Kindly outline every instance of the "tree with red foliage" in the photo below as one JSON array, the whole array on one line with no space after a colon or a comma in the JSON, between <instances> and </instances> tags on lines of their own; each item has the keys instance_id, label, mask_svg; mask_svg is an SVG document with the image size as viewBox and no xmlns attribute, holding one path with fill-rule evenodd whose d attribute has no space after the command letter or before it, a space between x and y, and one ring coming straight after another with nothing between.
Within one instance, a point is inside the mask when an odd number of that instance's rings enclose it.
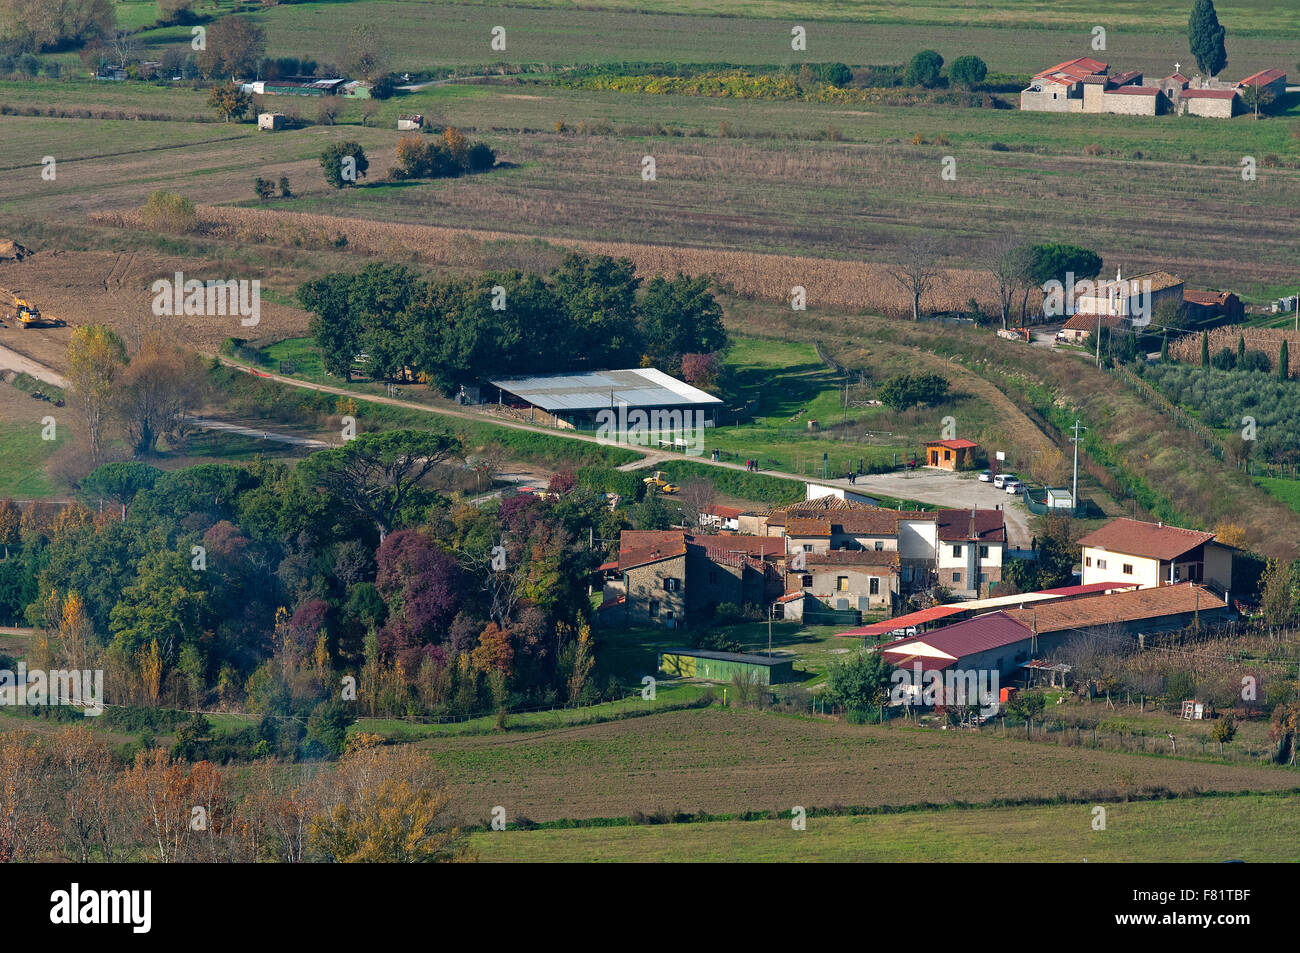
<instances>
[{"instance_id":1,"label":"tree with red foliage","mask_svg":"<svg viewBox=\"0 0 1300 953\"><path fill-rule=\"evenodd\" d=\"M402 649L444 641L448 626L462 605L467 584L463 571L453 556L438 547L421 531L403 530L389 534L378 549L376 586L389 607L390 616L381 634L381 645L386 650Z\"/></svg>"}]
</instances>

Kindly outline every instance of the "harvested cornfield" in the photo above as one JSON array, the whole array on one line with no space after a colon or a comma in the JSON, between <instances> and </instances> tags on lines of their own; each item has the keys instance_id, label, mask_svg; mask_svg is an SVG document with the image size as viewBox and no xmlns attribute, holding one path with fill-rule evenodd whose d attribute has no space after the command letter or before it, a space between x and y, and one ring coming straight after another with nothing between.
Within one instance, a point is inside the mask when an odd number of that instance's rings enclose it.
<instances>
[{"instance_id":1,"label":"harvested cornfield","mask_svg":"<svg viewBox=\"0 0 1300 953\"><path fill-rule=\"evenodd\" d=\"M1243 338L1246 349L1260 351L1267 355L1273 368L1277 369L1282 341L1287 341L1291 364L1291 377L1300 377L1300 331L1277 328L1265 328L1236 325L1229 325L1209 330L1208 335L1208 344L1211 357L1226 347L1235 353L1239 340ZM1170 355L1180 362L1200 365L1202 337L1198 334L1189 334L1182 337L1170 346Z\"/></svg>"},{"instance_id":2,"label":"harvested cornfield","mask_svg":"<svg viewBox=\"0 0 1300 953\"><path fill-rule=\"evenodd\" d=\"M794 286L804 287L808 307L910 315L911 297L890 274L886 264L634 243L547 239L553 245L632 259L641 275L713 274L743 296L789 302ZM257 209L198 206L198 228L209 236L253 244L274 244L304 247L342 247L365 254L377 254L434 264L464 265L466 243L534 240L529 236L500 232L378 222L361 219ZM952 311L965 309L973 296L985 309L996 310L997 302L990 296L986 277L973 270L942 269L932 291L921 300L926 310ZM108 212L91 215L93 223L141 230L144 226L137 212Z\"/></svg>"}]
</instances>

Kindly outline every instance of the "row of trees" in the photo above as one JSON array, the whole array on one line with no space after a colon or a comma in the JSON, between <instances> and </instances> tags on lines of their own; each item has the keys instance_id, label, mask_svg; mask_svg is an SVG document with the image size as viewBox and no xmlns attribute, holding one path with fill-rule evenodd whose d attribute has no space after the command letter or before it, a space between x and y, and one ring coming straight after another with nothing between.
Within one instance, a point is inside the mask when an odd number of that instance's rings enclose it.
<instances>
[{"instance_id":1,"label":"row of trees","mask_svg":"<svg viewBox=\"0 0 1300 953\"><path fill-rule=\"evenodd\" d=\"M943 82L942 71L944 59L938 52L928 49L916 53L905 66L903 80L905 85L930 89L937 87ZM987 75L987 66L983 60L973 55L964 55L955 60L949 68L949 81L953 84L961 86L969 90L983 82Z\"/></svg>"},{"instance_id":2,"label":"row of trees","mask_svg":"<svg viewBox=\"0 0 1300 953\"><path fill-rule=\"evenodd\" d=\"M427 758L408 748L379 747L377 736L357 735L350 751L336 765L309 772L265 759L233 776L209 762L175 759L160 748L139 751L128 763L84 725L36 734L11 731L0 736L0 861L141 862L432 862L474 859L448 791Z\"/></svg>"},{"instance_id":3,"label":"row of trees","mask_svg":"<svg viewBox=\"0 0 1300 953\"><path fill-rule=\"evenodd\" d=\"M366 353L366 373L374 379L395 379L412 373L446 391L459 383L496 375L541 373L583 368L653 365L670 372L680 371L684 355L713 353L727 347L727 335L707 277L652 278L643 288L631 260L571 253L545 277L517 272L493 272L474 277L425 280L403 266L374 264L357 273L331 273L301 285L298 300L313 314L310 329L322 351L327 372L350 379L357 354Z\"/></svg>"}]
</instances>

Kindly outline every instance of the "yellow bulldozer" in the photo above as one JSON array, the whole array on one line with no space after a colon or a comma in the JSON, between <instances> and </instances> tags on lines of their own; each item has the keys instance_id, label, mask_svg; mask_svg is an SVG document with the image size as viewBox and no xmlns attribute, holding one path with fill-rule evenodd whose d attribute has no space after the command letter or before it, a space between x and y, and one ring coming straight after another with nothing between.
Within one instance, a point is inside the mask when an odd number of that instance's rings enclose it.
<instances>
[{"instance_id":1,"label":"yellow bulldozer","mask_svg":"<svg viewBox=\"0 0 1300 953\"><path fill-rule=\"evenodd\" d=\"M15 293L11 293L14 311L9 316L16 321L21 328L38 327L58 327L64 325L62 320L42 314L40 310L26 299Z\"/></svg>"}]
</instances>

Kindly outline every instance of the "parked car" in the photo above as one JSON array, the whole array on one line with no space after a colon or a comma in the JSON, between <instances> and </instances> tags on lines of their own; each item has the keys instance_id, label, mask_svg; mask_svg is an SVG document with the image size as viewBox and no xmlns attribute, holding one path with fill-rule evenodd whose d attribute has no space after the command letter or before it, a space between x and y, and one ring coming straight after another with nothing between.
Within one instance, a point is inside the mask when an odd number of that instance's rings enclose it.
<instances>
[{"instance_id":1,"label":"parked car","mask_svg":"<svg viewBox=\"0 0 1300 953\"><path fill-rule=\"evenodd\" d=\"M1016 494L1021 493L1023 486L1019 480L1013 478L1007 481L1004 486L1005 492L1009 494Z\"/></svg>"},{"instance_id":2,"label":"parked car","mask_svg":"<svg viewBox=\"0 0 1300 953\"><path fill-rule=\"evenodd\" d=\"M992 481L994 486L1000 489L1005 488L1005 483L1009 480L1014 480L1018 479L1012 474L1008 473L1005 474L1001 473L993 477Z\"/></svg>"},{"instance_id":3,"label":"parked car","mask_svg":"<svg viewBox=\"0 0 1300 953\"><path fill-rule=\"evenodd\" d=\"M979 473L978 478L979 482L992 482L993 478L991 471L985 470Z\"/></svg>"}]
</instances>

